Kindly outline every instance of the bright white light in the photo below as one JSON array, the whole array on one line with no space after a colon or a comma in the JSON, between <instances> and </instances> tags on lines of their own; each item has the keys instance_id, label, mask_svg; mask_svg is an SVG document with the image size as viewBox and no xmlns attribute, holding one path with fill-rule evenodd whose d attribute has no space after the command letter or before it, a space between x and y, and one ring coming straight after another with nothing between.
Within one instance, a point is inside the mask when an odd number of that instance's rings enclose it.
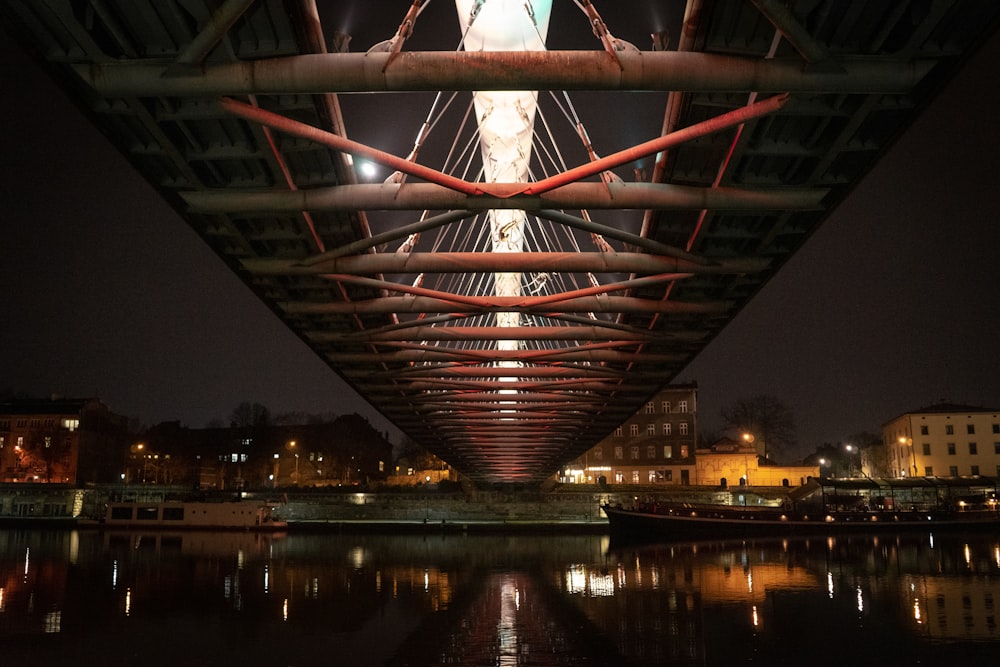
<instances>
[{"instance_id":1,"label":"bright white light","mask_svg":"<svg viewBox=\"0 0 1000 667\"><path fill-rule=\"evenodd\" d=\"M565 583L566 589L569 594L580 594L586 592L586 585L587 573L584 567L580 565L573 565L567 571L565 575Z\"/></svg>"},{"instance_id":2,"label":"bright white light","mask_svg":"<svg viewBox=\"0 0 1000 667\"><path fill-rule=\"evenodd\" d=\"M368 178L372 178L376 176L377 172L377 167L373 163L366 161L359 163L359 169L363 177Z\"/></svg>"}]
</instances>

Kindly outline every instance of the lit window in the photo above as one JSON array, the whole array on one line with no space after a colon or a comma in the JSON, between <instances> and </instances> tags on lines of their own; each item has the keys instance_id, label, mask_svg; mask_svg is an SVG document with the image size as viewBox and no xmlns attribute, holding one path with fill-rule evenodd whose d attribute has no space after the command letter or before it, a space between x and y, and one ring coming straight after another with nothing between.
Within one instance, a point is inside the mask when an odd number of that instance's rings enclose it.
<instances>
[{"instance_id":1,"label":"lit window","mask_svg":"<svg viewBox=\"0 0 1000 667\"><path fill-rule=\"evenodd\" d=\"M638 470L633 470L632 473L632 483L636 484L640 483L639 482L640 477L639 476L640 474Z\"/></svg>"},{"instance_id":2,"label":"lit window","mask_svg":"<svg viewBox=\"0 0 1000 667\"><path fill-rule=\"evenodd\" d=\"M653 402L651 401L646 403L645 409L645 413L648 414L654 414L655 410L655 406Z\"/></svg>"},{"instance_id":3,"label":"lit window","mask_svg":"<svg viewBox=\"0 0 1000 667\"><path fill-rule=\"evenodd\" d=\"M615 474L615 482L619 484L623 483L624 481L624 473L621 471L616 471Z\"/></svg>"},{"instance_id":4,"label":"lit window","mask_svg":"<svg viewBox=\"0 0 1000 667\"><path fill-rule=\"evenodd\" d=\"M687 435L688 433L688 423L686 422L680 422L679 427L679 434L682 435Z\"/></svg>"},{"instance_id":5,"label":"lit window","mask_svg":"<svg viewBox=\"0 0 1000 667\"><path fill-rule=\"evenodd\" d=\"M639 428L638 424L631 424L630 427L630 436L638 436L639 434Z\"/></svg>"},{"instance_id":6,"label":"lit window","mask_svg":"<svg viewBox=\"0 0 1000 667\"><path fill-rule=\"evenodd\" d=\"M385 463L383 460L379 460L378 464L378 468L379 472L384 472L385 468Z\"/></svg>"},{"instance_id":7,"label":"lit window","mask_svg":"<svg viewBox=\"0 0 1000 667\"><path fill-rule=\"evenodd\" d=\"M656 471L652 470L650 470L648 475L648 479L649 483L656 483L657 481L657 475Z\"/></svg>"},{"instance_id":8,"label":"lit window","mask_svg":"<svg viewBox=\"0 0 1000 667\"><path fill-rule=\"evenodd\" d=\"M688 445L681 445L680 450L680 457L683 458L687 458L689 455L689 449Z\"/></svg>"},{"instance_id":9,"label":"lit window","mask_svg":"<svg viewBox=\"0 0 1000 667\"><path fill-rule=\"evenodd\" d=\"M656 429L654 423L653 425L652 423L647 425L647 429L646 430L647 436L655 436Z\"/></svg>"},{"instance_id":10,"label":"lit window","mask_svg":"<svg viewBox=\"0 0 1000 667\"><path fill-rule=\"evenodd\" d=\"M665 445L663 449L665 459L669 459L672 458L672 445Z\"/></svg>"}]
</instances>

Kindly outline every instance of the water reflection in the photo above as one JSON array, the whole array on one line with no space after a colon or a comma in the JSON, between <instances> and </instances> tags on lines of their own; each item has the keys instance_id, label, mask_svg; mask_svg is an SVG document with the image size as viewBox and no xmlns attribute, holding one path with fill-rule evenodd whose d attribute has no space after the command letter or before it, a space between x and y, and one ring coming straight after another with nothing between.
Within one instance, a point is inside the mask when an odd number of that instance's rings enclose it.
<instances>
[{"instance_id":1,"label":"water reflection","mask_svg":"<svg viewBox=\"0 0 1000 667\"><path fill-rule=\"evenodd\" d=\"M700 665L761 663L864 664L943 661L955 651L995 661L1000 655L995 603L1000 595L1000 539L996 535L962 536L903 535L651 545L611 545L600 536L373 536L41 531L0 530L0 638L5 664L54 664L63 661L116 665L147 664L554 665L583 663L593 665Z\"/></svg>"}]
</instances>

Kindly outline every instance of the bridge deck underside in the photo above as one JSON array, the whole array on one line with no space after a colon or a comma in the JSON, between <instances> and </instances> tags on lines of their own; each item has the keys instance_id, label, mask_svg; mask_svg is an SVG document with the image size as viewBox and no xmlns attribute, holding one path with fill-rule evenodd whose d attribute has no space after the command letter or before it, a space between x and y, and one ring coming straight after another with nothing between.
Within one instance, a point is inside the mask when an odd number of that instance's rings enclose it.
<instances>
[{"instance_id":1,"label":"bridge deck underside","mask_svg":"<svg viewBox=\"0 0 1000 667\"><path fill-rule=\"evenodd\" d=\"M336 3L317 7L310 1L0 0L0 18L13 36L42 61L88 116L219 256L340 376L408 435L477 481L538 482L599 441L685 368L838 205L975 47L996 28L1000 7L994 0L876 3L860 0L831 3L724 0L692 2L685 30L661 51L615 43L610 34L653 32L642 13L596 2L608 31L603 44L575 2L554 3L549 51L531 54L455 52L460 35L453 7L435 2L413 25L413 36L360 52L327 52L338 19ZM531 184L485 183L458 159L474 130L460 124L473 89L538 89L540 115ZM531 235L522 253L490 253L480 234L491 209L525 210ZM378 3L384 39L393 38L411 2ZM521 274L522 297L494 296L492 281L501 272ZM370 183L355 170L365 158L397 174L385 182ZM347 126L353 108L371 110L374 96L382 112L376 122ZM434 100L438 90L459 92L446 113ZM515 327L498 325L498 314L516 313ZM676 3L674 21L683 21L684 3ZM401 137L396 121L413 133Z\"/></svg>"}]
</instances>

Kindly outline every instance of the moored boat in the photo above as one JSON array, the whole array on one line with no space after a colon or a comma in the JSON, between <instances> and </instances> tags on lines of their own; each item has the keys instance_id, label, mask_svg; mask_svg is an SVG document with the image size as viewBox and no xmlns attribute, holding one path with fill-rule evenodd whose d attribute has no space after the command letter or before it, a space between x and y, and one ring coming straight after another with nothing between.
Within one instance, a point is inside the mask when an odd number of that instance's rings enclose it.
<instances>
[{"instance_id":1,"label":"moored boat","mask_svg":"<svg viewBox=\"0 0 1000 667\"><path fill-rule=\"evenodd\" d=\"M909 530L1000 530L1000 505L997 491L998 479L989 477L970 476L966 477L927 477L892 479L854 478L812 478L803 486L765 496L742 487L716 496L731 501L706 504L682 502L636 502L630 507L606 503L601 507L608 518L612 535L649 540L697 538L723 539L731 537L834 534L857 532L880 533Z\"/></svg>"},{"instance_id":2,"label":"moored boat","mask_svg":"<svg viewBox=\"0 0 1000 667\"><path fill-rule=\"evenodd\" d=\"M270 505L257 502L244 501L226 502L179 501L138 502L109 502L99 525L106 527L137 528L246 530L269 531L287 529L287 522L278 519L274 514Z\"/></svg>"},{"instance_id":3,"label":"moored boat","mask_svg":"<svg viewBox=\"0 0 1000 667\"><path fill-rule=\"evenodd\" d=\"M784 508L713 505L668 504L628 508L607 505L601 506L608 519L612 535L644 539L727 538L734 537L833 534L856 532L889 532L905 530L938 529L985 529L1000 530L1000 513L995 509L972 510L878 511L837 511L793 512Z\"/></svg>"}]
</instances>

